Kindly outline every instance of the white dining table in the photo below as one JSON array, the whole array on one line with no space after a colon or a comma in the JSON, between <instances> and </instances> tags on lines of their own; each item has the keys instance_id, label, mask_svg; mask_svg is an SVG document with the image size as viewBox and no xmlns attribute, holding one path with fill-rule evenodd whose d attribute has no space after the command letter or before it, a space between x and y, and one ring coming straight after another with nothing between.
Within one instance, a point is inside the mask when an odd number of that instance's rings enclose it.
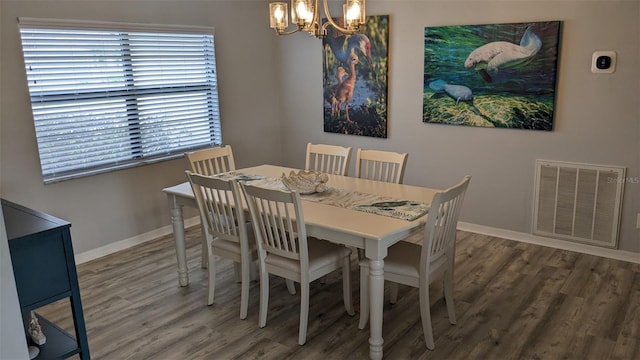
<instances>
[{"instance_id":1,"label":"white dining table","mask_svg":"<svg viewBox=\"0 0 640 360\"><path fill-rule=\"evenodd\" d=\"M370 333L370 359L383 359L383 340L382 336L384 283L384 259L387 255L388 248L424 225L427 215L411 221L366 212L345 207L341 207L314 201L308 201L303 198L302 203L307 235L364 250L366 257L369 261ZM328 187L339 189L343 189L355 192L379 195L390 198L430 203L437 190L423 187L374 181L345 176L329 175ZM189 182L185 182L162 190L168 197L175 240L180 287L189 285L185 245L185 233L182 206L198 208ZM238 170L235 172L250 175L260 175L272 178L278 178L296 169L271 165L262 165Z\"/></svg>"}]
</instances>

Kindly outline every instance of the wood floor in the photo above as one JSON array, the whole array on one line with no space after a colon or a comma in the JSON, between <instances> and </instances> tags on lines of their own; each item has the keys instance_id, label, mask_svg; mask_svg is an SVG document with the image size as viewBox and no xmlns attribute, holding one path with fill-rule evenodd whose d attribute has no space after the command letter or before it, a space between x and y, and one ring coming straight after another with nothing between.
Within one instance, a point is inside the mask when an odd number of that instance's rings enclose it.
<instances>
[{"instance_id":1,"label":"wood floor","mask_svg":"<svg viewBox=\"0 0 640 360\"><path fill-rule=\"evenodd\" d=\"M385 359L640 359L640 265L463 232L458 232L455 284L456 326L449 324L440 284L432 285L431 304L436 350L426 350L421 324L417 290L401 286L397 305L385 304L383 336ZM251 284L248 319L239 320L240 285L235 282L231 262L218 261L219 281L214 305L207 306L206 270L200 267L200 229L194 226L187 233L187 253L191 284L187 287L178 287L175 251L171 235L78 266L79 279L91 355L95 359L368 359L368 329L358 330L358 315L349 317L343 307L340 272L330 275L324 284L313 282L311 290L307 344L298 346L299 297L287 293L283 280L272 278L267 326L261 330L257 325L259 283ZM67 302L61 301L38 311L66 328L72 329ZM359 307L358 269L354 260L352 268L354 306Z\"/></svg>"}]
</instances>

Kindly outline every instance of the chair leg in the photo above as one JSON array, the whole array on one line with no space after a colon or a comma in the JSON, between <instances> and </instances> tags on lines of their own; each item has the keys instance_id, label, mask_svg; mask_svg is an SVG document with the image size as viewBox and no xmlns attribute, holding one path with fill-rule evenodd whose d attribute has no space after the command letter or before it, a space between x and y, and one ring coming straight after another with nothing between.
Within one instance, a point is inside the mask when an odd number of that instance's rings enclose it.
<instances>
[{"instance_id":1,"label":"chair leg","mask_svg":"<svg viewBox=\"0 0 640 360\"><path fill-rule=\"evenodd\" d=\"M348 314L351 316L355 315L355 311L353 306L352 297L351 284L350 257L345 257L343 264L342 270L343 284L343 295L345 308Z\"/></svg>"},{"instance_id":2,"label":"chair leg","mask_svg":"<svg viewBox=\"0 0 640 360\"><path fill-rule=\"evenodd\" d=\"M369 289L368 291L369 283L369 274L368 267L364 266L360 266L360 312L359 329L364 329L367 324L369 317Z\"/></svg>"},{"instance_id":3,"label":"chair leg","mask_svg":"<svg viewBox=\"0 0 640 360\"><path fill-rule=\"evenodd\" d=\"M269 288L269 274L263 269L261 270L260 289L260 297L259 320L259 327L262 328L266 326L267 312L268 308Z\"/></svg>"},{"instance_id":4,"label":"chair leg","mask_svg":"<svg viewBox=\"0 0 640 360\"><path fill-rule=\"evenodd\" d=\"M208 268L208 249L207 247L211 245L209 244L208 243L207 238L204 226L206 225L201 225L201 237L202 241L201 248L201 268Z\"/></svg>"},{"instance_id":5,"label":"chair leg","mask_svg":"<svg viewBox=\"0 0 640 360\"><path fill-rule=\"evenodd\" d=\"M398 283L394 282L389 282L390 290L390 303L392 304L396 304L398 295Z\"/></svg>"},{"instance_id":6,"label":"chair leg","mask_svg":"<svg viewBox=\"0 0 640 360\"><path fill-rule=\"evenodd\" d=\"M240 315L240 319L246 319L248 310L249 290L250 277L251 273L250 268L250 261L244 259L241 264L241 298Z\"/></svg>"},{"instance_id":7,"label":"chair leg","mask_svg":"<svg viewBox=\"0 0 640 360\"><path fill-rule=\"evenodd\" d=\"M303 346L306 342L306 335L308 322L309 302L309 281L302 281L300 285L301 287L301 295L300 314L299 337L298 344Z\"/></svg>"},{"instance_id":8,"label":"chair leg","mask_svg":"<svg viewBox=\"0 0 640 360\"><path fill-rule=\"evenodd\" d=\"M456 324L456 320L455 307L453 295L453 277L451 271L447 271L444 275L444 290L445 300L447 308L449 320L450 324L454 325Z\"/></svg>"},{"instance_id":9,"label":"chair leg","mask_svg":"<svg viewBox=\"0 0 640 360\"><path fill-rule=\"evenodd\" d=\"M286 286L288 290L288 291L291 295L295 295L296 293L295 285L293 280L289 279L285 279Z\"/></svg>"},{"instance_id":10,"label":"chair leg","mask_svg":"<svg viewBox=\"0 0 640 360\"><path fill-rule=\"evenodd\" d=\"M216 269L215 256L211 248L211 243L208 242L207 246L208 270L208 300L207 304L212 305L214 301L215 284L216 274Z\"/></svg>"},{"instance_id":11,"label":"chair leg","mask_svg":"<svg viewBox=\"0 0 640 360\"><path fill-rule=\"evenodd\" d=\"M236 283L240 283L242 281L241 268L241 264L236 262L234 262L234 274Z\"/></svg>"},{"instance_id":12,"label":"chair leg","mask_svg":"<svg viewBox=\"0 0 640 360\"><path fill-rule=\"evenodd\" d=\"M430 308L429 293L429 285L422 283L419 289L419 296L421 316L423 328L424 336L427 348L432 351L435 347L431 322Z\"/></svg>"},{"instance_id":13,"label":"chair leg","mask_svg":"<svg viewBox=\"0 0 640 360\"><path fill-rule=\"evenodd\" d=\"M255 261L251 261L250 264L250 280L254 280L258 281L260 278L259 266L257 262Z\"/></svg>"}]
</instances>

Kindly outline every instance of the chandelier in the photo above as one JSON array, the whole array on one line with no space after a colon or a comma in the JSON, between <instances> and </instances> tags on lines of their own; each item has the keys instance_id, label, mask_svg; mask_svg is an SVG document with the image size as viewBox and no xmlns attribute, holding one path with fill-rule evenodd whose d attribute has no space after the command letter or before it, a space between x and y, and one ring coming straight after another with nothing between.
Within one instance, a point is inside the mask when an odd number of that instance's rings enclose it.
<instances>
[{"instance_id":1,"label":"chandelier","mask_svg":"<svg viewBox=\"0 0 640 360\"><path fill-rule=\"evenodd\" d=\"M274 2L269 4L270 18L270 27L274 29L278 35L288 35L299 31L303 31L318 38L324 38L327 34L327 27L332 26L339 32L346 34L352 34L358 31L361 24L365 24L365 0L346 0L343 6L343 11L344 27L337 24L333 19L329 11L327 0L322 0L326 22L322 23L321 10L319 6L319 0L291 0L291 22L298 27L286 32L286 28L289 26L288 7L286 2Z\"/></svg>"}]
</instances>

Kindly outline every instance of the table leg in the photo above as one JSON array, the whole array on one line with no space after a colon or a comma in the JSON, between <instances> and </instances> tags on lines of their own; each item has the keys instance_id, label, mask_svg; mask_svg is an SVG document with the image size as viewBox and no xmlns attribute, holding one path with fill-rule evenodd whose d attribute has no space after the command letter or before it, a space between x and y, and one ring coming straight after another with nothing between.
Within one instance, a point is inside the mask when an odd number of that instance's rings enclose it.
<instances>
[{"instance_id":1,"label":"table leg","mask_svg":"<svg viewBox=\"0 0 640 360\"><path fill-rule=\"evenodd\" d=\"M188 271L186 257L184 224L182 207L173 199L173 201L170 200L171 212L171 218L175 240L176 252L178 267L179 282L180 286L187 286L189 283Z\"/></svg>"},{"instance_id":2,"label":"table leg","mask_svg":"<svg viewBox=\"0 0 640 360\"><path fill-rule=\"evenodd\" d=\"M369 259L369 278L370 327L370 336L369 340L370 348L370 359L378 360L383 358L383 340L382 336L383 318L384 286L384 260L379 260Z\"/></svg>"}]
</instances>

